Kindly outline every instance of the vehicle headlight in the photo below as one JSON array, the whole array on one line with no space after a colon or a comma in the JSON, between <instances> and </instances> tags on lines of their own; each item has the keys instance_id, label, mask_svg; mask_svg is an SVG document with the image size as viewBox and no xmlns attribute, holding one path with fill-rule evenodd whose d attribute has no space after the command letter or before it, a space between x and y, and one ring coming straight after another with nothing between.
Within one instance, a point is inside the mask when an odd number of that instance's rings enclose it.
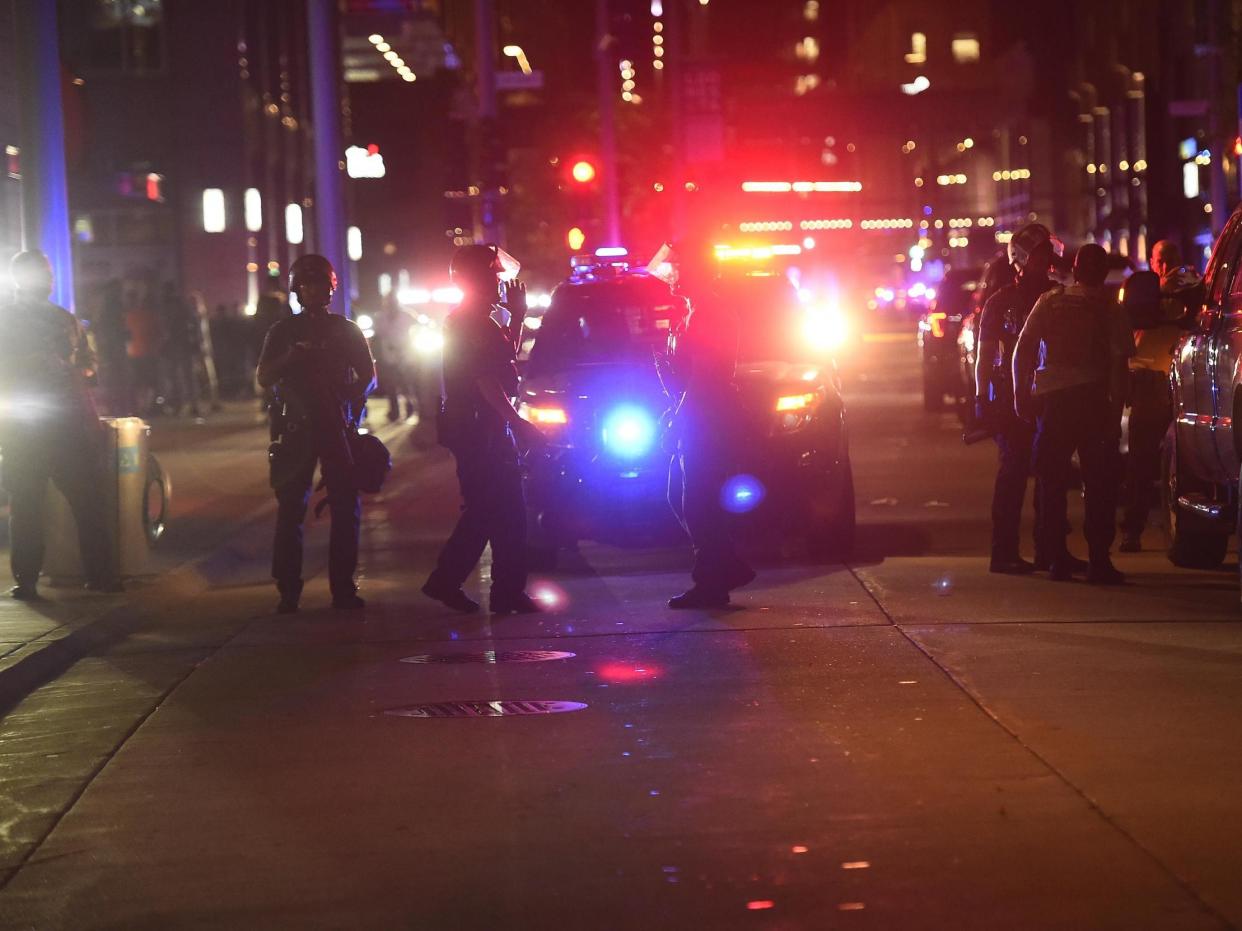
<instances>
[{"instance_id":1,"label":"vehicle headlight","mask_svg":"<svg viewBox=\"0 0 1242 931\"><path fill-rule=\"evenodd\" d=\"M816 307L808 310L803 322L803 335L812 348L819 351L828 351L838 349L847 341L850 331L849 319L837 307Z\"/></svg>"},{"instance_id":2,"label":"vehicle headlight","mask_svg":"<svg viewBox=\"0 0 1242 931\"><path fill-rule=\"evenodd\" d=\"M416 352L428 355L436 354L442 351L444 344L444 336L440 330L430 326L421 326L411 330L411 341Z\"/></svg>"},{"instance_id":3,"label":"vehicle headlight","mask_svg":"<svg viewBox=\"0 0 1242 931\"><path fill-rule=\"evenodd\" d=\"M365 337L369 339L374 337L375 333L373 318L369 315L364 313L359 315L355 321L358 327L362 330Z\"/></svg>"},{"instance_id":4,"label":"vehicle headlight","mask_svg":"<svg viewBox=\"0 0 1242 931\"><path fill-rule=\"evenodd\" d=\"M649 452L654 445L657 437L657 426L656 419L644 409L636 406L624 406L614 409L604 420L601 437L605 448L615 455L624 458L638 458Z\"/></svg>"}]
</instances>

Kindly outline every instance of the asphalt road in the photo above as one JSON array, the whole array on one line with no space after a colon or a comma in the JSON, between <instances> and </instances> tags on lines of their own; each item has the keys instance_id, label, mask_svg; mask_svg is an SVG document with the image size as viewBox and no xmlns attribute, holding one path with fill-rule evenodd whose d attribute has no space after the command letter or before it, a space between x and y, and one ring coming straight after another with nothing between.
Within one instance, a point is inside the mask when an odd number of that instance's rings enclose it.
<instances>
[{"instance_id":1,"label":"asphalt road","mask_svg":"<svg viewBox=\"0 0 1242 931\"><path fill-rule=\"evenodd\" d=\"M457 508L451 464L440 451L406 448L389 489L366 510L362 617L331 613L322 575L309 586L301 616L277 619L265 568L267 526L242 528L197 586L141 603L135 633L81 661L17 705L0 723L0 923L2 928L322 927L327 928L1214 928L1242 926L1242 628L1235 574L1175 571L1157 549L1116 560L1133 582L1121 590L986 573L992 449L962 447L954 417L921 412L913 341L864 344L846 373L860 520L859 554L846 567L770 561L729 611L674 614L662 602L685 585L686 552L591 546L533 586L556 607L538 618L451 617L417 593ZM420 703L481 712L554 710L563 712L434 718L407 716ZM322 570L323 532L316 533L310 562Z\"/></svg>"}]
</instances>

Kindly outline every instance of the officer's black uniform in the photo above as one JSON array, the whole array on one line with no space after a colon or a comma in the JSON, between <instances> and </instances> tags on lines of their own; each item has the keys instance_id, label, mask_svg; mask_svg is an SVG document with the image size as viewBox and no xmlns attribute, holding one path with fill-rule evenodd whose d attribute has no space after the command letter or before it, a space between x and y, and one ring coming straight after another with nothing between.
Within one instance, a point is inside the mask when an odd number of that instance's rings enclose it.
<instances>
[{"instance_id":1,"label":"officer's black uniform","mask_svg":"<svg viewBox=\"0 0 1242 931\"><path fill-rule=\"evenodd\" d=\"M1075 266L1076 283L1068 288L1057 288L1042 296L1030 314L1014 350L1014 383L1018 387L1017 408L1034 412L1031 393L1039 400L1034 448L1034 469L1045 506L1040 528L1053 579L1069 580L1075 565L1065 546L1066 500L1073 456L1077 451L1082 470L1085 502L1084 532L1089 548L1088 581L1113 585L1124 580L1111 563L1109 551L1114 538L1120 469L1119 447L1121 410L1125 392L1126 359L1134 353L1129 328L1118 305L1102 287L1107 268L1107 255L1101 246L1092 243L1081 247Z\"/></svg>"},{"instance_id":2,"label":"officer's black uniform","mask_svg":"<svg viewBox=\"0 0 1242 931\"><path fill-rule=\"evenodd\" d=\"M528 571L526 552L526 512L517 447L511 431L502 415L485 401L478 386L479 379L494 379L511 399L517 395L518 381L514 344L491 316L494 306L489 303L464 304L447 317L444 328L443 371L444 401L438 424L441 443L454 453L463 501L462 513L423 591L446 602L462 585L478 563L489 542L492 550L491 610L523 600Z\"/></svg>"},{"instance_id":3,"label":"officer's black uniform","mask_svg":"<svg viewBox=\"0 0 1242 931\"><path fill-rule=\"evenodd\" d=\"M1047 278L1024 277L996 292L986 303L980 320L978 340L980 344L999 342L1002 347L1002 356L991 376L992 396L989 400L987 415L994 430L999 453L999 463L992 500L992 564L998 566L1020 564L1019 551L1021 516L1028 482L1032 469L1033 425L1017 417L1013 409L1012 362L1013 348L1031 310L1041 295L1056 285ZM1036 524L1036 564L1046 562L1042 550L1039 526L1042 510L1042 496L1037 487L1035 498Z\"/></svg>"},{"instance_id":4,"label":"officer's black uniform","mask_svg":"<svg viewBox=\"0 0 1242 931\"><path fill-rule=\"evenodd\" d=\"M10 539L12 572L17 585L12 594L19 598L34 598L44 558L44 531L47 484L50 479L66 498L76 519L82 561L90 588L117 590L117 571L108 552L103 501L98 492L102 478L103 432L86 383L86 372L93 370L94 360L80 324L72 314L43 297L21 291L15 300L0 308L0 448L3 454L3 484L10 497ZM19 263L38 264L50 287L50 270L40 254L26 253L13 263L17 278Z\"/></svg>"},{"instance_id":5,"label":"officer's black uniform","mask_svg":"<svg viewBox=\"0 0 1242 931\"><path fill-rule=\"evenodd\" d=\"M360 495L352 477L349 439L363 413L366 398L374 383L374 365L365 336L354 322L329 312L326 307L312 308L276 323L268 333L260 356L260 371L291 351L295 352L275 384L276 399L272 409L271 482L279 501L271 571L281 595L281 612L296 610L302 587L303 527L317 463L320 467L331 515L329 554L329 581L334 607L361 607L353 577L357 568L361 514Z\"/></svg>"},{"instance_id":6,"label":"officer's black uniform","mask_svg":"<svg viewBox=\"0 0 1242 931\"><path fill-rule=\"evenodd\" d=\"M729 604L729 591L751 582L756 574L737 554L721 499L723 487L736 462L737 389L734 381L739 333L738 320L713 289L704 288L694 302L694 309L670 338L670 366L681 390L673 389L675 407L673 426L677 439L677 449L670 466L668 501L694 546L693 588L669 601L670 608L714 607Z\"/></svg>"}]
</instances>

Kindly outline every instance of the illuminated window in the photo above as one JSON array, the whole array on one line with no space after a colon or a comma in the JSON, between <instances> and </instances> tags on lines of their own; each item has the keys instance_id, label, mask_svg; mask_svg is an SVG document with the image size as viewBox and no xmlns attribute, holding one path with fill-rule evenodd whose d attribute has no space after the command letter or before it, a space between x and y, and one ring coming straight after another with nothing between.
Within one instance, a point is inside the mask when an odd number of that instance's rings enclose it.
<instances>
[{"instance_id":1,"label":"illuminated window","mask_svg":"<svg viewBox=\"0 0 1242 931\"><path fill-rule=\"evenodd\" d=\"M806 21L811 22L819 20L820 6L819 0L806 0L803 9L803 16Z\"/></svg>"},{"instance_id":2,"label":"illuminated window","mask_svg":"<svg viewBox=\"0 0 1242 931\"><path fill-rule=\"evenodd\" d=\"M361 259L363 252L362 237L360 228L356 226L350 226L347 230L347 247L348 257L353 261L357 261Z\"/></svg>"},{"instance_id":3,"label":"illuminated window","mask_svg":"<svg viewBox=\"0 0 1242 931\"><path fill-rule=\"evenodd\" d=\"M925 33L917 32L911 35L910 51L904 55L904 59L906 63L913 64L921 64L926 62L927 58L927 39Z\"/></svg>"},{"instance_id":4,"label":"illuminated window","mask_svg":"<svg viewBox=\"0 0 1242 931\"><path fill-rule=\"evenodd\" d=\"M301 244L304 238L303 219L303 214L301 205L294 203L286 205L285 216L286 238L289 243L295 245Z\"/></svg>"},{"instance_id":5,"label":"illuminated window","mask_svg":"<svg viewBox=\"0 0 1242 931\"><path fill-rule=\"evenodd\" d=\"M807 36L795 45L795 53L797 58L804 61L813 62L818 58L820 51L817 40L813 37Z\"/></svg>"},{"instance_id":6,"label":"illuminated window","mask_svg":"<svg viewBox=\"0 0 1242 931\"><path fill-rule=\"evenodd\" d=\"M203 228L206 233L219 233L224 231L226 227L226 213L223 189L211 188L203 190L202 197Z\"/></svg>"},{"instance_id":7,"label":"illuminated window","mask_svg":"<svg viewBox=\"0 0 1242 931\"><path fill-rule=\"evenodd\" d=\"M90 5L90 15L86 54L94 69L133 72L150 72L163 70L164 63L163 0L95 0Z\"/></svg>"},{"instance_id":8,"label":"illuminated window","mask_svg":"<svg viewBox=\"0 0 1242 931\"><path fill-rule=\"evenodd\" d=\"M978 39L974 34L964 33L953 36L951 44L951 51L955 62L961 64L977 62L980 57L980 44Z\"/></svg>"},{"instance_id":9,"label":"illuminated window","mask_svg":"<svg viewBox=\"0 0 1242 931\"><path fill-rule=\"evenodd\" d=\"M243 202L245 223L248 231L255 232L261 230L263 221L262 212L262 198L259 190L255 188L248 188L244 193L244 198Z\"/></svg>"}]
</instances>

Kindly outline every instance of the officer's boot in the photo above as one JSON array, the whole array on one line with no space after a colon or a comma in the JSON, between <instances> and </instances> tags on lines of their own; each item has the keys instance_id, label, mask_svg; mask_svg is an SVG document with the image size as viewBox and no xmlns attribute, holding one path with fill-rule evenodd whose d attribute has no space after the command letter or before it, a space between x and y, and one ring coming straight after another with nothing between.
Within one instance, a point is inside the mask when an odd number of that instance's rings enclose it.
<instances>
[{"instance_id":1,"label":"officer's boot","mask_svg":"<svg viewBox=\"0 0 1242 931\"><path fill-rule=\"evenodd\" d=\"M299 580L295 582L278 582L277 586L280 594L280 599L276 609L277 614L290 614L298 612L300 596L302 591L303 583Z\"/></svg>"}]
</instances>

